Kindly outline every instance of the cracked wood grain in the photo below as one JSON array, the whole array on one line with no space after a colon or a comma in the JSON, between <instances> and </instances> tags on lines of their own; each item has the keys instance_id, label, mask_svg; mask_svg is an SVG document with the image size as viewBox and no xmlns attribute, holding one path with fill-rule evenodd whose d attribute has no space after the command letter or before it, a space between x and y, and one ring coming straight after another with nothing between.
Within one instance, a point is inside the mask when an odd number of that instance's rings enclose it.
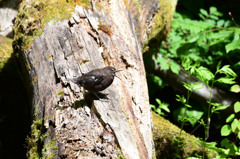
<instances>
[{"instance_id":1,"label":"cracked wood grain","mask_svg":"<svg viewBox=\"0 0 240 159\"><path fill-rule=\"evenodd\" d=\"M71 19L60 22L50 22L45 28L42 34L35 39L30 49L23 51L22 56L30 65L30 69L27 70L31 85L33 109L37 109L38 117L45 118L44 124L50 136L45 139L45 144L55 138L57 139L58 150L49 150L48 155L51 151L58 154L54 158L65 158L69 157L80 158L98 158L103 157L107 158L116 157L121 151L126 158L133 159L141 158L142 159L152 158L153 151L151 113L149 105L147 88L144 69L141 52L142 48L139 36L136 32L136 24L131 17L131 13L126 9L122 1L112 1L108 5L110 14L107 14L95 8L89 9L77 6ZM95 98L73 83L67 81L66 78L70 78L79 76L94 69L101 68L110 65L122 70L118 75L120 79L116 78L111 86L102 92L108 96L108 101L102 101ZM103 137L108 135L108 140ZM102 25L104 28L98 28Z\"/></svg>"}]
</instances>

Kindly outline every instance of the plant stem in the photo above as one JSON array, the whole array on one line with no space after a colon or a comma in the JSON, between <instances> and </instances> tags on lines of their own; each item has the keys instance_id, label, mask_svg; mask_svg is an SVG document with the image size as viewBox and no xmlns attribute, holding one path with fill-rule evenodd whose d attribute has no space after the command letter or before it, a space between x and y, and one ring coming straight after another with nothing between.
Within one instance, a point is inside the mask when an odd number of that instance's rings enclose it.
<instances>
[{"instance_id":1,"label":"plant stem","mask_svg":"<svg viewBox=\"0 0 240 159\"><path fill-rule=\"evenodd\" d=\"M188 104L190 96L192 92L188 89L187 94L187 99L185 104L184 102L184 114L182 120L180 133L180 137L182 135L182 131L185 124L185 119L187 108L186 104ZM188 81L188 85L190 82L191 76L189 70L188 72L189 76Z\"/></svg>"}]
</instances>

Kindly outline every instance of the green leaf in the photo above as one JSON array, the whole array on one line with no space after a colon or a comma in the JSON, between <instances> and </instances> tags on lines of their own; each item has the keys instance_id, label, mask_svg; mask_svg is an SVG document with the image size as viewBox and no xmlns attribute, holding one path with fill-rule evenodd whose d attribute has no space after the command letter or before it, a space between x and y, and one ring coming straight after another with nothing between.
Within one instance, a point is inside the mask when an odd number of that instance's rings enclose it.
<instances>
[{"instance_id":1,"label":"green leaf","mask_svg":"<svg viewBox=\"0 0 240 159\"><path fill-rule=\"evenodd\" d=\"M213 14L217 12L217 8L213 6L211 6L209 10L211 15L212 14Z\"/></svg>"},{"instance_id":2,"label":"green leaf","mask_svg":"<svg viewBox=\"0 0 240 159\"><path fill-rule=\"evenodd\" d=\"M239 31L240 30L235 30L234 34L234 38L233 41L225 46L226 52L229 53L229 52L238 48L239 48L240 44Z\"/></svg>"},{"instance_id":3,"label":"green leaf","mask_svg":"<svg viewBox=\"0 0 240 159\"><path fill-rule=\"evenodd\" d=\"M186 98L184 96L176 95L176 100L184 104L186 103Z\"/></svg>"},{"instance_id":4,"label":"green leaf","mask_svg":"<svg viewBox=\"0 0 240 159\"><path fill-rule=\"evenodd\" d=\"M226 138L224 138L221 142L221 146L227 148L229 148L231 146L230 141Z\"/></svg>"},{"instance_id":5,"label":"green leaf","mask_svg":"<svg viewBox=\"0 0 240 159\"><path fill-rule=\"evenodd\" d=\"M237 130L239 121L236 119L235 118L231 124L231 126L232 132L237 133L237 132L238 128Z\"/></svg>"},{"instance_id":6,"label":"green leaf","mask_svg":"<svg viewBox=\"0 0 240 159\"><path fill-rule=\"evenodd\" d=\"M213 72L211 72L206 68L202 66L201 66L196 70L197 74L197 77L205 83L208 84L208 82L212 80L214 77L215 76L211 73Z\"/></svg>"},{"instance_id":7,"label":"green leaf","mask_svg":"<svg viewBox=\"0 0 240 159\"><path fill-rule=\"evenodd\" d=\"M200 9L200 13L207 17L208 17L208 12L206 10L202 9Z\"/></svg>"},{"instance_id":8,"label":"green leaf","mask_svg":"<svg viewBox=\"0 0 240 159\"><path fill-rule=\"evenodd\" d=\"M185 110L187 109L183 106L180 106L182 107L176 109L173 114L174 114L175 118L177 115L177 120L180 121L182 121L183 118L192 125L194 126L202 117L204 113L204 112L197 110L189 109ZM185 112L186 110L186 114Z\"/></svg>"},{"instance_id":9,"label":"green leaf","mask_svg":"<svg viewBox=\"0 0 240 159\"><path fill-rule=\"evenodd\" d=\"M236 85L233 85L230 89L231 92L238 93L240 92L240 86L238 84L234 84Z\"/></svg>"},{"instance_id":10,"label":"green leaf","mask_svg":"<svg viewBox=\"0 0 240 159\"><path fill-rule=\"evenodd\" d=\"M227 123L231 122L231 120L232 122L235 117L235 114L231 114L226 120Z\"/></svg>"},{"instance_id":11,"label":"green leaf","mask_svg":"<svg viewBox=\"0 0 240 159\"><path fill-rule=\"evenodd\" d=\"M231 134L232 132L231 127L228 125L224 125L221 129L221 135L223 136L227 136Z\"/></svg>"},{"instance_id":12,"label":"green leaf","mask_svg":"<svg viewBox=\"0 0 240 159\"><path fill-rule=\"evenodd\" d=\"M230 65L224 65L221 69L217 71L217 73L226 74L224 75L230 76L236 78L237 76L237 75L230 67Z\"/></svg>"},{"instance_id":13,"label":"green leaf","mask_svg":"<svg viewBox=\"0 0 240 159\"><path fill-rule=\"evenodd\" d=\"M170 63L170 67L171 71L175 73L175 74L179 74L180 68L179 63L178 65L175 61L171 60Z\"/></svg>"},{"instance_id":14,"label":"green leaf","mask_svg":"<svg viewBox=\"0 0 240 159\"><path fill-rule=\"evenodd\" d=\"M202 83L198 82L194 82L189 84L184 82L183 81L183 86L188 90L192 92L197 92L197 90L203 88L204 86Z\"/></svg>"},{"instance_id":15,"label":"green leaf","mask_svg":"<svg viewBox=\"0 0 240 159\"><path fill-rule=\"evenodd\" d=\"M224 110L229 107L229 105L225 106L219 103L211 103L212 107L213 105L211 112L214 113L215 113L220 110ZM209 102L208 101L208 103L209 103Z\"/></svg>"},{"instance_id":16,"label":"green leaf","mask_svg":"<svg viewBox=\"0 0 240 159\"><path fill-rule=\"evenodd\" d=\"M234 112L236 113L240 112L240 102L238 100L234 105Z\"/></svg>"},{"instance_id":17,"label":"green leaf","mask_svg":"<svg viewBox=\"0 0 240 159\"><path fill-rule=\"evenodd\" d=\"M160 106L161 104L161 100L157 98L156 97L156 101Z\"/></svg>"},{"instance_id":18,"label":"green leaf","mask_svg":"<svg viewBox=\"0 0 240 159\"><path fill-rule=\"evenodd\" d=\"M159 107L162 109L169 113L170 113L170 109L168 108L169 104L163 102L161 106Z\"/></svg>"},{"instance_id":19,"label":"green leaf","mask_svg":"<svg viewBox=\"0 0 240 159\"><path fill-rule=\"evenodd\" d=\"M218 20L220 18L218 16L214 15L209 15L209 19L210 18L214 20Z\"/></svg>"},{"instance_id":20,"label":"green leaf","mask_svg":"<svg viewBox=\"0 0 240 159\"><path fill-rule=\"evenodd\" d=\"M162 57L157 57L157 62L160 63L160 66L162 70L166 70L169 69L169 64L167 59Z\"/></svg>"},{"instance_id":21,"label":"green leaf","mask_svg":"<svg viewBox=\"0 0 240 159\"><path fill-rule=\"evenodd\" d=\"M222 19L218 21L217 20L217 25L218 27L222 27L224 25L225 21Z\"/></svg>"},{"instance_id":22,"label":"green leaf","mask_svg":"<svg viewBox=\"0 0 240 159\"><path fill-rule=\"evenodd\" d=\"M238 125L238 129L239 131L240 129L240 121L239 119ZM239 133L240 131L237 132ZM240 136L239 135L239 137L240 137Z\"/></svg>"},{"instance_id":23,"label":"green leaf","mask_svg":"<svg viewBox=\"0 0 240 159\"><path fill-rule=\"evenodd\" d=\"M227 76L228 77L222 77L216 80L217 82L227 84L234 84L237 82L233 81L236 79L235 78L231 78Z\"/></svg>"},{"instance_id":24,"label":"green leaf","mask_svg":"<svg viewBox=\"0 0 240 159\"><path fill-rule=\"evenodd\" d=\"M235 154L238 150L238 148L235 144L231 144L230 150L230 154L235 155Z\"/></svg>"},{"instance_id":25,"label":"green leaf","mask_svg":"<svg viewBox=\"0 0 240 159\"><path fill-rule=\"evenodd\" d=\"M223 14L217 11L217 8L213 6L211 6L209 10L210 10L210 14L212 14L218 16L222 16Z\"/></svg>"},{"instance_id":26,"label":"green leaf","mask_svg":"<svg viewBox=\"0 0 240 159\"><path fill-rule=\"evenodd\" d=\"M204 15L203 17L203 15L199 13L198 15L200 15L198 16L204 20L206 19Z\"/></svg>"},{"instance_id":27,"label":"green leaf","mask_svg":"<svg viewBox=\"0 0 240 159\"><path fill-rule=\"evenodd\" d=\"M150 104L150 107L153 108L154 112L156 110L156 106L152 104Z\"/></svg>"}]
</instances>

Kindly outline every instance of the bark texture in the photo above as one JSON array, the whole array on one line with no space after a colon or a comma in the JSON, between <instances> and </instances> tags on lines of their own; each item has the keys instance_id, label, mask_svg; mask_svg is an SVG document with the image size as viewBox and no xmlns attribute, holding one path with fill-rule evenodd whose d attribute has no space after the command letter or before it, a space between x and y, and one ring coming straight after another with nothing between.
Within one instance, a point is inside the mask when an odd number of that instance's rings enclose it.
<instances>
[{"instance_id":1,"label":"bark texture","mask_svg":"<svg viewBox=\"0 0 240 159\"><path fill-rule=\"evenodd\" d=\"M152 137L152 130L151 113L149 104L148 93L142 56L142 46L148 35L146 31L151 32L152 21L157 11L161 8L158 1L154 0L148 1L115 1L91 1L88 8L80 6L75 6L75 11L70 19L56 22L52 20L45 26L41 35L35 37L32 43L28 44L31 47L26 50L24 38L16 38L14 45L15 50L18 54L20 68L30 92L32 95L32 107L35 114L35 121L32 126L32 131L36 130L41 136L36 142L43 146L36 148L38 152L34 152L34 146L31 147L28 156L33 158L35 153L39 154L39 148L41 152L40 156L59 158L100 158L121 157L122 155L129 159L148 158L153 158L154 151ZM104 67L109 65L113 66L117 69L123 70L117 74L121 79L116 78L111 86L102 92L107 95L108 100L103 101L96 98L73 83L66 81L66 78L72 78L95 69ZM20 23L16 33L20 32L29 36L29 31L41 28L41 18L38 22L31 19L24 20L28 25L24 28ZM33 5L34 2L23 2L22 7L26 9L37 6L38 12L41 8L42 4ZM33 132L29 140L33 138ZM44 127L38 126L43 123Z\"/></svg>"}]
</instances>

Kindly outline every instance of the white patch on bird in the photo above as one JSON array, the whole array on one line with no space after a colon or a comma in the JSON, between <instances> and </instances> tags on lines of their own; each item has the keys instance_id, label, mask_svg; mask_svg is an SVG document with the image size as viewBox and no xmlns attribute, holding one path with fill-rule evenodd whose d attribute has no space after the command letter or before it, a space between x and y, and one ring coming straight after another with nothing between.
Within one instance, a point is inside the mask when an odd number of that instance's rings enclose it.
<instances>
[{"instance_id":1,"label":"white patch on bird","mask_svg":"<svg viewBox=\"0 0 240 159\"><path fill-rule=\"evenodd\" d=\"M95 80L96 79L95 76L91 76L91 79Z\"/></svg>"}]
</instances>

